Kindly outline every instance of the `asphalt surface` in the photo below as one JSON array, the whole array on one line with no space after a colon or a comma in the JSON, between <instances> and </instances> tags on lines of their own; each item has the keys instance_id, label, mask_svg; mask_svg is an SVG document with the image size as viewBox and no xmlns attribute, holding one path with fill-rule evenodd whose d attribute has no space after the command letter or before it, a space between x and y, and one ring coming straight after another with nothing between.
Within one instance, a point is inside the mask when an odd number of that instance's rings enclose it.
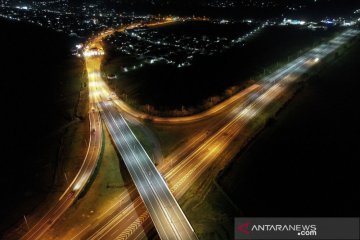
<instances>
[{"instance_id":1,"label":"asphalt surface","mask_svg":"<svg viewBox=\"0 0 360 240\"><path fill-rule=\"evenodd\" d=\"M21 239L25 240L36 239L40 239L43 235L65 212L74 202L77 198L88 182L93 172L96 167L101 150L102 142L102 128L101 121L99 113L95 112L89 112L90 128L90 138L87 153L85 157L82 165L79 171L64 193L47 213L33 226L32 225L30 229ZM95 128L95 131L91 130Z\"/></svg>"},{"instance_id":2,"label":"asphalt surface","mask_svg":"<svg viewBox=\"0 0 360 240\"><path fill-rule=\"evenodd\" d=\"M94 225L84 230L73 239L143 239L146 233L153 228L153 222L158 231L171 230L180 222L170 222L165 228L154 221L168 220L170 216L180 220L181 216L179 212L167 209L163 198L175 205L176 203L170 192L166 193L162 192L165 182L163 178L157 171L126 123L119 111L119 107L116 103L116 98L110 100L98 97L102 95L106 97L110 95L99 73L99 68L88 74L97 90L90 95L97 100L101 113L113 137L113 141L124 158L128 159L128 168L133 167L134 171L131 175L137 177L138 184L134 181L138 190L134 187L130 187L128 193L121 194L119 203L113 206L98 219ZM171 191L177 199L181 197L191 185L195 181L223 154L227 153L232 142L251 121L264 111L267 106L277 100L287 90L288 86L295 82L305 73L350 39L360 32L354 30L346 30L339 36L307 52L301 56L260 81L260 87L231 103L232 107L222 112L225 114L224 121L218 124L222 126L210 133L201 132L188 141L183 148L175 151L165 160L166 164L158 168L170 186ZM75 194L70 192L62 196L64 200L75 198ZM192 229L189 224L191 230L181 230L181 235L191 233ZM84 179L78 178L78 185L84 184ZM152 195L145 199L137 194ZM148 203L156 203L149 211ZM179 232L173 231L176 238ZM187 222L186 218L181 211L184 217L183 221ZM127 110L120 108L121 112ZM178 229L184 229L180 225ZM97 89L100 85L102 89ZM157 220L152 216L156 216Z\"/></svg>"},{"instance_id":3,"label":"asphalt surface","mask_svg":"<svg viewBox=\"0 0 360 240\"><path fill-rule=\"evenodd\" d=\"M101 114L109 130L111 136L116 147L120 153L136 186L138 191L148 210L154 224L161 239L197 239L193 229L167 186L167 185L160 173L159 173L144 149L131 130L126 121L113 105L111 101L99 103L101 110Z\"/></svg>"},{"instance_id":4,"label":"asphalt surface","mask_svg":"<svg viewBox=\"0 0 360 240\"><path fill-rule=\"evenodd\" d=\"M121 156L148 211L161 239L197 239L196 235L192 227L173 196L163 178L154 165L152 161L128 125L126 121L120 113L118 107L115 103L118 98L110 90L102 80L100 70L101 57L97 57L97 54L86 58L89 78L90 96L96 99L97 107L94 111L100 111L102 117L108 129L114 144ZM100 45L95 46L100 50ZM89 47L89 49L94 49L94 47Z\"/></svg>"},{"instance_id":5,"label":"asphalt surface","mask_svg":"<svg viewBox=\"0 0 360 240\"><path fill-rule=\"evenodd\" d=\"M260 81L261 88L249 95L238 104L226 112L225 122L221 123L222 127L210 134L204 133L200 133L196 135L186 143L184 148L171 154L164 162L168 162L168 166L160 166L159 169L163 174L176 198L179 199L191 185L195 181L199 178L201 174L223 154L227 152L234 138L238 136L244 128L249 123L258 115L264 111L267 106L278 99L286 91L288 86L295 82L305 73L350 39L359 33L357 30L348 30L332 40L317 47L307 52L301 56ZM146 236L145 232L152 230L152 222L139 196L130 188L129 192L130 196L135 194L135 200L131 200L127 193L122 194L120 203L112 207L94 227L84 234L78 237L81 239L142 239Z\"/></svg>"}]
</instances>

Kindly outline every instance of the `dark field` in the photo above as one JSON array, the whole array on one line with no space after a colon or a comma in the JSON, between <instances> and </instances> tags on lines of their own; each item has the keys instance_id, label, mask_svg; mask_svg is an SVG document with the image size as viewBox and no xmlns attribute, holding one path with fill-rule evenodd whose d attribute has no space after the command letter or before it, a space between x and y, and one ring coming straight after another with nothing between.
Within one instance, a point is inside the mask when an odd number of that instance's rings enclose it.
<instances>
[{"instance_id":1,"label":"dark field","mask_svg":"<svg viewBox=\"0 0 360 240\"><path fill-rule=\"evenodd\" d=\"M59 161L61 141L65 126L74 120L74 110L78 101L82 66L80 60L69 57L71 42L67 37L61 34L30 25L14 22L0 20L1 31L0 44L2 48L1 63L1 101L2 135L0 173L1 202L0 215L0 232L16 223L17 219L22 219L22 215L28 213L42 201L55 182L55 174Z\"/></svg>"},{"instance_id":2,"label":"dark field","mask_svg":"<svg viewBox=\"0 0 360 240\"><path fill-rule=\"evenodd\" d=\"M322 39L332 36L336 31L336 29L324 31L313 31L306 29L301 29L294 27L269 27L262 31L249 41L245 43L245 47L235 47L223 53L205 57L201 57L195 60L193 65L189 67L180 69L170 65L155 64L133 72L125 73L120 73L120 67L127 59L115 58L107 62L104 68L106 72L118 71L118 80L112 83L111 87L115 89L120 93L126 93L130 99L134 99L135 105L142 105L149 104L155 106L155 108L164 110L178 108L182 106L199 106L208 98L214 96L222 96L227 88L236 85L243 84L248 80L260 77L266 68L268 73L270 68L276 67L277 63L281 64L292 58L296 57L299 52L320 43Z\"/></svg>"},{"instance_id":3,"label":"dark field","mask_svg":"<svg viewBox=\"0 0 360 240\"><path fill-rule=\"evenodd\" d=\"M246 216L311 216L326 217L357 216L359 211L358 157L360 148L358 139L359 133L359 111L358 102L360 55L360 41L336 62L324 68L320 74L314 76L277 117L275 121L260 134L256 139L230 166L220 179L221 185Z\"/></svg>"}]
</instances>

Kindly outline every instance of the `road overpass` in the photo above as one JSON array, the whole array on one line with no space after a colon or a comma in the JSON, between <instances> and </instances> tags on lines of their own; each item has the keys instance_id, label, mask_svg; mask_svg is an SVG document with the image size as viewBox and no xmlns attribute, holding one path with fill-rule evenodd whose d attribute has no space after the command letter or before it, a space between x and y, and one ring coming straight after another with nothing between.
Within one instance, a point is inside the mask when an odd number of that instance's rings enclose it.
<instances>
[{"instance_id":1,"label":"road overpass","mask_svg":"<svg viewBox=\"0 0 360 240\"><path fill-rule=\"evenodd\" d=\"M260 81L261 89L248 97L247 101L238 103L230 112L226 112L222 126L211 135L200 134L193 138L183 151L172 152L165 162L175 162L174 166L161 166L160 170L171 187L171 190L177 199L181 197L191 185L203 173L217 160L221 154L228 150L234 138L240 134L242 129L264 111L267 106L275 101L285 92L292 83L298 81L302 75L318 64L341 46L359 33L357 30L348 30L328 42L314 48L304 54ZM119 196L119 204L114 206L109 210L109 214L103 217L102 221L95 227L87 233L82 234L78 239L109 239L110 236L117 239L142 239L144 236L143 230L148 231L153 226L139 196L134 200L128 200L127 192Z\"/></svg>"},{"instance_id":2,"label":"road overpass","mask_svg":"<svg viewBox=\"0 0 360 240\"><path fill-rule=\"evenodd\" d=\"M114 102L115 96L111 93L102 80L100 72L100 57L89 57L85 59L89 78L90 96L96 100L97 108L92 110L95 112L99 111L108 129L114 144L121 156L146 207L161 239L167 239L171 240L180 239L197 239L195 232L172 194L163 178L154 165L152 161L136 137L119 111L117 106Z\"/></svg>"},{"instance_id":3,"label":"road overpass","mask_svg":"<svg viewBox=\"0 0 360 240\"><path fill-rule=\"evenodd\" d=\"M114 143L117 149L121 155L139 193L151 217L160 238L164 240L181 239L188 240L197 239L193 229L167 186L165 181L154 165L152 161L136 137L131 130L126 121L113 105L112 101L106 102L99 102L102 117L107 126Z\"/></svg>"},{"instance_id":4,"label":"road overpass","mask_svg":"<svg viewBox=\"0 0 360 240\"><path fill-rule=\"evenodd\" d=\"M72 204L87 182L96 164L97 158L101 144L101 130L99 114L97 111L89 112L91 136L88 152L81 168L77 176L55 205L52 210L47 213L22 239L38 239L61 215ZM325 43L314 49L306 53L301 57L295 60L282 68L278 71L262 80L263 86L263 90L254 92L257 97L261 96L265 91L270 89L274 86L279 89L282 89L284 85L292 81L296 81L301 74L305 72L318 62L327 56L349 40L349 39L358 34L358 31L354 30L349 30L327 43ZM253 107L249 108L244 108L244 105L241 105L236 113L242 112L243 119L245 115L250 118L257 115L255 114L259 111L254 111ZM264 102L276 99L268 94L258 99ZM110 117L117 119L120 117L116 115L110 115ZM96 75L94 82L95 85L98 84ZM183 170L179 174L190 173ZM217 151L221 152L221 148L217 147ZM93 94L92 96L94 99L97 94ZM106 112L109 110L113 111L112 106L111 109L106 110ZM275 91L276 95L279 91ZM91 130L95 128L95 132ZM159 202L161 208L163 206ZM169 215L165 215L162 217L166 217ZM181 189L183 190L187 188L186 187ZM278 82L282 84L277 85ZM134 148L138 150L141 148Z\"/></svg>"}]
</instances>

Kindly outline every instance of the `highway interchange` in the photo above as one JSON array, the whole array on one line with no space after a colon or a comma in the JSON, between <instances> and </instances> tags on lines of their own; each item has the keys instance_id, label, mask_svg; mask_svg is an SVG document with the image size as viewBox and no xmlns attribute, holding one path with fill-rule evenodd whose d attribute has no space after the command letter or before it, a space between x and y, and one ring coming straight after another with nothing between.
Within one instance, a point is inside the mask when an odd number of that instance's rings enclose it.
<instances>
[{"instance_id":1,"label":"highway interchange","mask_svg":"<svg viewBox=\"0 0 360 240\"><path fill-rule=\"evenodd\" d=\"M167 158L174 158L170 161L180 163L171 169L159 169L164 175L176 197L177 198L181 197L192 182L196 180L226 148L238 134L248 121L255 117L260 112L286 89L286 84L297 79L310 68L324 58L338 47L356 34L356 31L352 32L350 31L325 44L315 48L264 79L262 90L258 89L256 95L260 96L252 100L243 101L234 108L225 119L233 119L210 138L205 134L201 134L197 137L193 138L194 141L184 150L185 153L177 152ZM114 212L120 213L132 211L135 217L138 213L142 218L143 222L139 222L136 216L133 223L129 225L129 218L123 217L119 217L120 214L111 214L111 221L107 218L98 230L92 235L92 239L107 239L110 235L114 236L114 232L119 234L119 236L128 237L127 233L134 233L130 239L141 239L143 235L136 231L141 231L140 225L144 222L150 224L149 217L142 205L140 198L134 201L134 206L118 206ZM143 209L143 214L139 214L139 209Z\"/></svg>"},{"instance_id":2,"label":"highway interchange","mask_svg":"<svg viewBox=\"0 0 360 240\"><path fill-rule=\"evenodd\" d=\"M214 132L216 133L210 137L205 133L200 133L196 136L180 151L175 152L168 157L165 162L176 162L175 167L171 168L165 166L158 168L164 175L171 188L176 198L179 199L199 176L228 148L232 141L250 121L254 118L285 91L287 86L298 79L304 73L333 51L358 33L357 31L348 31L328 43L322 45L313 49L269 76L263 79L262 89L255 93L256 98L250 97L247 101L243 101L236 106L224 117L226 124L220 123L224 126ZM113 207L108 217L107 216L99 227L95 227L92 234L86 234L80 239L108 239L109 236L119 236L119 239L142 239L144 236L141 225L146 225L145 229L151 229L151 222L144 208L141 203L141 199L137 198L134 202L134 205L129 205L124 201L119 201L119 205ZM129 221L130 217L123 217L122 212L126 212L128 216L132 216L133 222ZM137 215L141 216L142 221L138 221ZM138 212L143 209L143 214Z\"/></svg>"},{"instance_id":3,"label":"highway interchange","mask_svg":"<svg viewBox=\"0 0 360 240\"><path fill-rule=\"evenodd\" d=\"M87 152L82 165L76 176L58 200L54 203L52 208L21 238L23 239L38 239L54 224L75 201L90 179L97 165L98 159L99 159L102 145L103 137L102 127L101 123L100 114L97 112L90 111L88 115L89 115L89 133L90 131L89 142ZM95 103L95 99L92 96L90 99L90 106L94 107Z\"/></svg>"},{"instance_id":4,"label":"highway interchange","mask_svg":"<svg viewBox=\"0 0 360 240\"><path fill-rule=\"evenodd\" d=\"M90 126L90 136L89 149L79 173L59 200L49 212L22 239L39 239L72 204L87 182L95 168L102 144L102 128L100 116L106 125L112 138L113 143L120 153L134 181L135 185L130 186L128 191L120 195L116 204L112 206L86 230L80 232L74 239L143 239L146 232L151 230L154 225L161 239L196 239L193 229L180 208L175 199L179 199L200 176L223 154L228 150L232 142L250 122L260 114L273 102L283 95L293 83L299 80L301 76L359 33L358 30L346 30L330 41L314 48L242 92L227 100L206 112L194 116L179 118L157 118L138 112L127 105L113 94L101 77L100 68L102 57L98 56L86 58L89 83L91 112L89 112ZM154 122L177 124L203 120L219 114L223 115L222 120L213 125L211 132L205 131L200 131L176 150L168 155L163 163L156 168L136 137L132 132L126 121L126 116L130 115L142 119L150 119ZM112 30L89 41L89 46L101 48L101 38L112 33ZM117 31L122 31L127 28L122 28Z\"/></svg>"}]
</instances>

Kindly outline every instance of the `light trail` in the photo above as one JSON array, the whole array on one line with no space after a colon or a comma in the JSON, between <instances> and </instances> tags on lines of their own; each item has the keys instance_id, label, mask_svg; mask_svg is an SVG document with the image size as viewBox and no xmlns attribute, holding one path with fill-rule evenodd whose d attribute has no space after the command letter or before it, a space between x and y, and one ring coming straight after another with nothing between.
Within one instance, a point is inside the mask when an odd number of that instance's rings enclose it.
<instances>
[{"instance_id":1,"label":"light trail","mask_svg":"<svg viewBox=\"0 0 360 240\"><path fill-rule=\"evenodd\" d=\"M220 128L217 132L209 136L206 134L198 134L195 139L191 139L187 145L179 151L173 152L167 159L176 164L174 165L168 163L158 168L164 175L170 186L176 198L181 197L191 185L195 181L200 177L202 173L218 159L221 154L227 151L234 138L241 132L241 130L268 106L273 102L287 90L287 86L298 80L301 75L310 69L353 37L360 32L356 30L349 30L334 39L311 50L293 61L261 81L254 91L250 91L238 100L234 101L230 111L223 111L226 115L224 127ZM76 239L141 239L144 235L142 225L145 230L151 230L152 226L147 210L139 196L133 202L127 193L123 193L119 198L119 203L112 206L98 219L96 219L96 224L89 226L76 237ZM100 71L101 57L95 57L88 75L96 82L91 86L95 91L100 91L92 97L97 99L98 104L108 97L109 90L101 78ZM111 100L106 103L116 103L103 106L106 108L111 108L115 105L123 111L128 112L124 106L119 106L117 97L111 97ZM135 187L130 187L129 192L132 194L137 193ZM110 111L117 117L119 113L115 109ZM86 61L91 63L91 57ZM207 150L216 148L216 151ZM139 164L138 159L135 163Z\"/></svg>"},{"instance_id":2,"label":"light trail","mask_svg":"<svg viewBox=\"0 0 360 240\"><path fill-rule=\"evenodd\" d=\"M102 118L105 122L116 148L121 155L139 193L149 212L155 226L161 239L197 239L193 229L170 191L161 175L157 170L150 158L127 124L125 120L114 105L115 98L108 87L102 81L100 71L101 58L93 55L85 57L88 68L89 79L92 83L90 89L90 95L94 98ZM99 49L102 47L96 46L88 46L87 49ZM130 25L121 29L125 29L133 26Z\"/></svg>"},{"instance_id":3,"label":"light trail","mask_svg":"<svg viewBox=\"0 0 360 240\"><path fill-rule=\"evenodd\" d=\"M174 152L165 160L170 163L169 159L175 160L176 164L173 168L160 167L159 170L164 173L165 179L168 181L172 191L177 199L181 197L191 185L195 181L200 177L203 172L216 161L220 155L226 151L235 137L240 133L243 128L261 113L263 112L265 108L283 94L287 90L287 86L300 78L302 74L307 71L331 53L341 46L339 41L331 41L311 50L279 70L262 80L262 87L261 91L257 91L257 96L254 98L249 97L248 101L243 102L237 107L238 111L233 111L227 115L232 116L224 126L209 138L205 135L197 135L197 141L192 142L185 148L183 153ZM117 235L119 239L141 239L144 235L141 225L147 229L151 229L151 222L146 215L146 210L137 197L133 205L126 203L112 206L109 217L102 223L99 231L95 230L92 235L91 239L108 239L110 235L113 237ZM359 33L357 31L349 30L334 39L341 39L343 44ZM142 221L137 220L138 213L142 216ZM127 213L122 215L115 213L124 211ZM207 149L216 149L216 151L210 151Z\"/></svg>"},{"instance_id":4,"label":"light trail","mask_svg":"<svg viewBox=\"0 0 360 240\"><path fill-rule=\"evenodd\" d=\"M100 114L95 111L90 111L88 115L89 115L89 142L87 152L82 164L77 174L64 192L47 213L20 239L26 240L35 239L40 239L53 225L65 212L76 200L79 195L85 187L93 173L97 165L98 160L100 155L102 144L102 128ZM91 108L94 108L95 99L94 96L90 95L90 104Z\"/></svg>"}]
</instances>

